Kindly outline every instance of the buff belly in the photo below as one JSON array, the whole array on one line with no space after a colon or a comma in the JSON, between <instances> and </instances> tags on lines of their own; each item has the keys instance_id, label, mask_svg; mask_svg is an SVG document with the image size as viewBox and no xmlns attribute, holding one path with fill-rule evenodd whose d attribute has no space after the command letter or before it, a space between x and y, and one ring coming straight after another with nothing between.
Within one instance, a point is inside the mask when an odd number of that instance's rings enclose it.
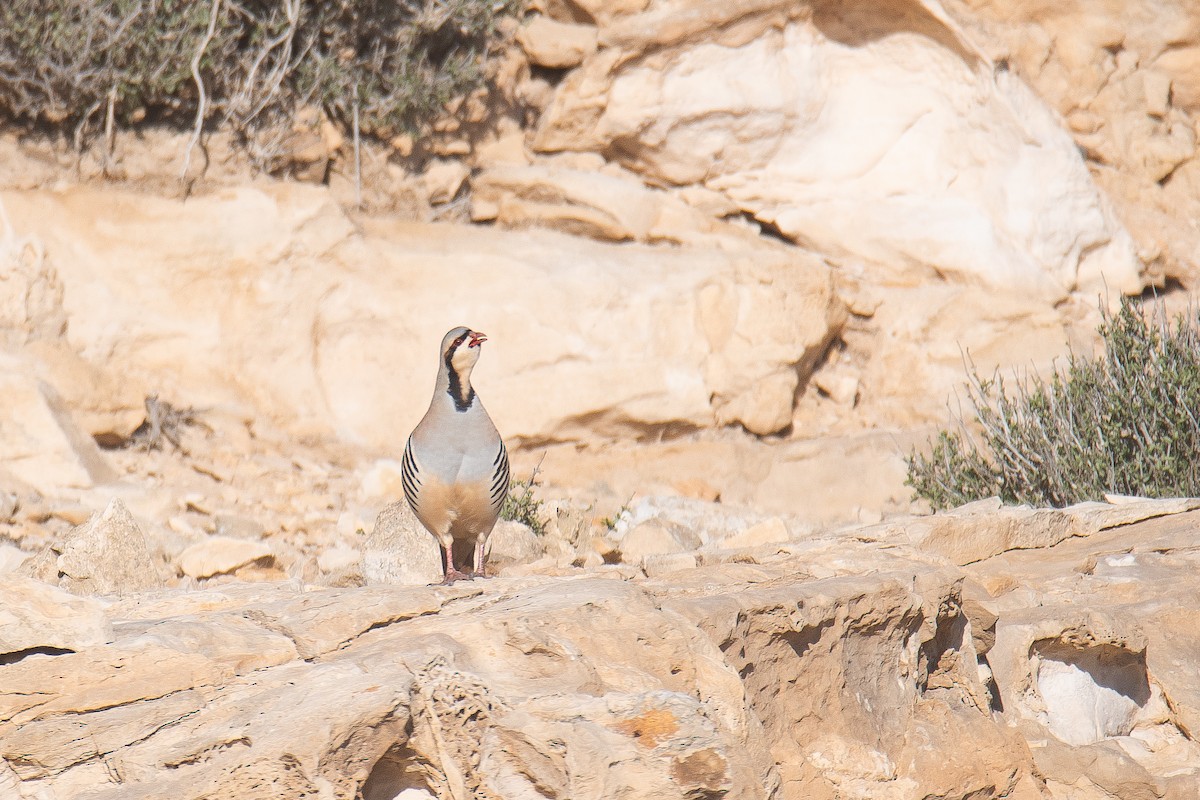
<instances>
[{"instance_id":1,"label":"buff belly","mask_svg":"<svg viewBox=\"0 0 1200 800\"><path fill-rule=\"evenodd\" d=\"M428 479L421 488L415 513L422 524L436 535L443 546L450 546L453 541L472 541L491 532L498 514L490 502L489 487L486 481L448 485L434 479Z\"/></svg>"}]
</instances>

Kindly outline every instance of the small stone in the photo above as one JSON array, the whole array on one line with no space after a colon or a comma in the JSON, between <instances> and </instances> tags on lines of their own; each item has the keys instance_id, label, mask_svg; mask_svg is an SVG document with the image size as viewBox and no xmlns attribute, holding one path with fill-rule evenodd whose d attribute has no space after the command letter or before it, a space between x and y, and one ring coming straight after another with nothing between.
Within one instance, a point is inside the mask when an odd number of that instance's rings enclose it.
<instances>
[{"instance_id":1,"label":"small stone","mask_svg":"<svg viewBox=\"0 0 1200 800\"><path fill-rule=\"evenodd\" d=\"M363 559L360 551L354 548L339 546L322 551L317 557L317 565L322 572L329 574L345 570L357 565Z\"/></svg>"},{"instance_id":2,"label":"small stone","mask_svg":"<svg viewBox=\"0 0 1200 800\"><path fill-rule=\"evenodd\" d=\"M202 530L198 528L190 522L186 515L173 515L167 519L167 528L173 532L189 538L198 538L203 534Z\"/></svg>"},{"instance_id":3,"label":"small stone","mask_svg":"<svg viewBox=\"0 0 1200 800\"><path fill-rule=\"evenodd\" d=\"M406 503L402 501L390 505L381 512L372 531L363 545L362 572L366 584L428 585L439 582L443 576L442 558L438 542L423 527Z\"/></svg>"},{"instance_id":4,"label":"small stone","mask_svg":"<svg viewBox=\"0 0 1200 800\"><path fill-rule=\"evenodd\" d=\"M407 134L403 134L392 138L389 142L390 146L401 156L406 157L412 154L414 147L414 140L412 136Z\"/></svg>"},{"instance_id":5,"label":"small stone","mask_svg":"<svg viewBox=\"0 0 1200 800\"><path fill-rule=\"evenodd\" d=\"M498 164L509 164L526 165L530 163L530 158L526 150L524 130L517 129L477 146L475 160L477 164L487 166Z\"/></svg>"},{"instance_id":6,"label":"small stone","mask_svg":"<svg viewBox=\"0 0 1200 800\"><path fill-rule=\"evenodd\" d=\"M647 556L644 560L643 566L646 576L652 578L686 569L694 569L698 564L698 555L693 552L664 554Z\"/></svg>"},{"instance_id":7,"label":"small stone","mask_svg":"<svg viewBox=\"0 0 1200 800\"><path fill-rule=\"evenodd\" d=\"M853 407L857 401L860 385L860 381L856 371L845 368L838 367L820 372L813 376L813 381L817 388L826 394L837 404L848 407Z\"/></svg>"},{"instance_id":8,"label":"small stone","mask_svg":"<svg viewBox=\"0 0 1200 800\"><path fill-rule=\"evenodd\" d=\"M204 494L193 492L184 495L179 499L184 511L191 511L206 515L211 515L214 513L211 504Z\"/></svg>"},{"instance_id":9,"label":"small stone","mask_svg":"<svg viewBox=\"0 0 1200 800\"><path fill-rule=\"evenodd\" d=\"M468 168L459 161L448 159L438 159L431 162L422 177L430 202L435 204L446 203L454 199L462 185L470 173Z\"/></svg>"},{"instance_id":10,"label":"small stone","mask_svg":"<svg viewBox=\"0 0 1200 800\"><path fill-rule=\"evenodd\" d=\"M515 521L499 520L488 539L486 564L490 567L498 570L508 565L532 562L544 553L539 537L526 525Z\"/></svg>"},{"instance_id":11,"label":"small stone","mask_svg":"<svg viewBox=\"0 0 1200 800\"><path fill-rule=\"evenodd\" d=\"M53 547L58 554L56 564L60 585L73 592L85 594L115 594L161 587L165 583L152 561L145 537L121 499L112 499L104 510L70 532L61 545Z\"/></svg>"},{"instance_id":12,"label":"small stone","mask_svg":"<svg viewBox=\"0 0 1200 800\"><path fill-rule=\"evenodd\" d=\"M660 519L653 519L642 523L630 530L622 539L620 545L622 560L626 563L637 563L648 556L681 553L700 547L700 539L692 532L676 524Z\"/></svg>"},{"instance_id":13,"label":"small stone","mask_svg":"<svg viewBox=\"0 0 1200 800\"><path fill-rule=\"evenodd\" d=\"M775 517L756 524L738 533L728 537L718 544L723 549L731 549L746 548L766 544L782 543L790 540L790 534L785 523L780 519Z\"/></svg>"},{"instance_id":14,"label":"small stone","mask_svg":"<svg viewBox=\"0 0 1200 800\"><path fill-rule=\"evenodd\" d=\"M600 554L593 550L586 550L579 553L573 562L573 566L585 569L591 569L599 567L605 564L605 560Z\"/></svg>"},{"instance_id":15,"label":"small stone","mask_svg":"<svg viewBox=\"0 0 1200 800\"><path fill-rule=\"evenodd\" d=\"M1146 101L1146 110L1150 115L1161 118L1165 116L1171 107L1170 97L1171 93L1171 75L1155 70L1142 70L1141 73Z\"/></svg>"},{"instance_id":16,"label":"small stone","mask_svg":"<svg viewBox=\"0 0 1200 800\"><path fill-rule=\"evenodd\" d=\"M183 574L198 579L208 578L220 574L233 572L239 568L256 561L272 556L271 548L264 542L221 536L213 536L187 548L178 559L179 568Z\"/></svg>"}]
</instances>

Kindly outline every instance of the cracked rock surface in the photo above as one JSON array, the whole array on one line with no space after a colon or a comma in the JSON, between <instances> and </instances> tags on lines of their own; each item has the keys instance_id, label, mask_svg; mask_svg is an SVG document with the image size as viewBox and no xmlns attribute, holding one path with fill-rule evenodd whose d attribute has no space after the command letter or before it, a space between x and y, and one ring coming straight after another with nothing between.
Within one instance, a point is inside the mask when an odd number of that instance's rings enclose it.
<instances>
[{"instance_id":1,"label":"cracked rock surface","mask_svg":"<svg viewBox=\"0 0 1200 800\"><path fill-rule=\"evenodd\" d=\"M1005 552L961 568L930 548L889 540L903 520L879 537L879 525L704 555L699 566L648 578L626 565L598 566L559 576L524 575L438 587L317 587L294 581L219 584L188 591L149 590L87 599L11 574L0 582L0 627L0 787L25 798L437 798L1186 797L1198 778L1196 638L1187 620L1198 599L1185 578L1194 569L1191 537L1200 513L1144 502L1138 514L1127 506L1024 513L1029 526L1075 520L1074 533L1049 545ZM946 516L943 526L974 527L978 511ZM1153 587L1131 600L1135 585Z\"/></svg>"}]
</instances>

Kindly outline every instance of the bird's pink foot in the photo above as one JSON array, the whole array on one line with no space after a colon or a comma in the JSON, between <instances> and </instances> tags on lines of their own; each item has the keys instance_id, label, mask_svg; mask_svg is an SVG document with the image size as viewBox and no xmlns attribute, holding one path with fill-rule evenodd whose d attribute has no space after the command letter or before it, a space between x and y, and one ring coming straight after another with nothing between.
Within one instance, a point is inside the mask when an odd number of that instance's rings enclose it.
<instances>
[{"instance_id":1,"label":"bird's pink foot","mask_svg":"<svg viewBox=\"0 0 1200 800\"><path fill-rule=\"evenodd\" d=\"M459 580L471 580L474 576L463 572L462 572L452 567L446 571L444 578L440 585L449 585Z\"/></svg>"}]
</instances>

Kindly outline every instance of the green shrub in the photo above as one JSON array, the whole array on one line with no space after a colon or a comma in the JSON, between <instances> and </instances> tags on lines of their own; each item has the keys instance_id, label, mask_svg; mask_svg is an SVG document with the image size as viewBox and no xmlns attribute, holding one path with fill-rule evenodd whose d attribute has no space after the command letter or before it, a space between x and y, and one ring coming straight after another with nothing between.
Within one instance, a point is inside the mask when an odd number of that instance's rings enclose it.
<instances>
[{"instance_id":1,"label":"green shrub","mask_svg":"<svg viewBox=\"0 0 1200 800\"><path fill-rule=\"evenodd\" d=\"M1151 319L1132 301L1124 299L1116 316L1106 313L1098 330L1105 344L1105 355L1095 358L1071 354L1064 369L1046 380L1034 377L1006 382L1001 378L981 379L972 366L966 388L976 416L970 423L958 414L957 430L941 430L927 455L914 451L909 457L907 484L937 510L996 495L1006 502L1060 507L1085 500L1100 500L1107 493L1156 497L1200 496L1200 311L1193 308L1170 323L1163 313Z\"/></svg>"},{"instance_id":2,"label":"green shrub","mask_svg":"<svg viewBox=\"0 0 1200 800\"><path fill-rule=\"evenodd\" d=\"M538 483L537 478L541 467L535 467L527 480L515 480L511 482L508 493L501 510L501 519L520 522L531 528L536 535L544 535L546 528L546 523L542 511L542 502L534 497L534 490Z\"/></svg>"},{"instance_id":3,"label":"green shrub","mask_svg":"<svg viewBox=\"0 0 1200 800\"><path fill-rule=\"evenodd\" d=\"M145 117L189 127L194 123L201 95L192 74L192 60L201 52L198 66L206 97L206 122L230 122L241 132L283 123L298 107L316 103L347 125L357 104L362 130L368 133L418 132L453 99L483 84L483 65L500 15L514 11L518 0L6 0L0 4L0 112L31 122L93 130L110 112L116 123L129 123Z\"/></svg>"}]
</instances>

